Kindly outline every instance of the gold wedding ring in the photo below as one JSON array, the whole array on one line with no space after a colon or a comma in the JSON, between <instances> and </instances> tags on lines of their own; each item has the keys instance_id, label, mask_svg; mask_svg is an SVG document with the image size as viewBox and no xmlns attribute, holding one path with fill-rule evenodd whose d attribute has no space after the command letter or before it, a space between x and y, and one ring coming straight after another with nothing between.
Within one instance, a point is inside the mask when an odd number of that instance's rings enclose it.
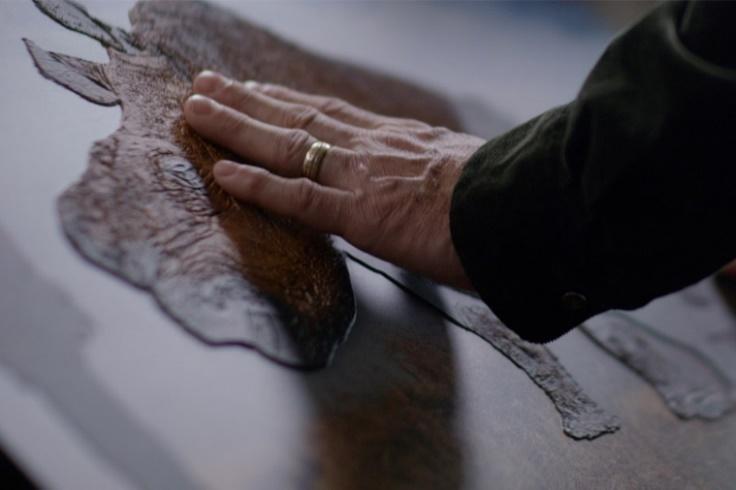
<instances>
[{"instance_id":1,"label":"gold wedding ring","mask_svg":"<svg viewBox=\"0 0 736 490\"><path fill-rule=\"evenodd\" d=\"M321 166L324 159L331 147L329 144L321 141L316 141L309 148L304 159L302 170L303 176L313 181L317 181Z\"/></svg>"}]
</instances>

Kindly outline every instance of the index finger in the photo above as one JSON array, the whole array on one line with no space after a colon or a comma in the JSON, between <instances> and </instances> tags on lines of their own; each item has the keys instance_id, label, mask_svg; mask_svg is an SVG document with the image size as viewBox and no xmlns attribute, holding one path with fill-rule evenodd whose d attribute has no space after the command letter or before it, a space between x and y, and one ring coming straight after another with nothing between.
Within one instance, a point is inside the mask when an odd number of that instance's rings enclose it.
<instances>
[{"instance_id":1,"label":"index finger","mask_svg":"<svg viewBox=\"0 0 736 490\"><path fill-rule=\"evenodd\" d=\"M228 161L219 161L214 167L213 174L218 184L227 192L239 200L250 203L277 214L295 219L308 227L327 233L343 235L345 231L350 192L322 186L305 178L293 179L285 178L271 173L261 168Z\"/></svg>"}]
</instances>

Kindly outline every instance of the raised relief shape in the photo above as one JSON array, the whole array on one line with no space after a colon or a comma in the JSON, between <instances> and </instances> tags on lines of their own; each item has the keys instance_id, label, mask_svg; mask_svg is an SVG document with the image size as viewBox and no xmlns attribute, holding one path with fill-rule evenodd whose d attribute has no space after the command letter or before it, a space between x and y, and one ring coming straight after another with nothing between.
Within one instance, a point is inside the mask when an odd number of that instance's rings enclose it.
<instances>
[{"instance_id":1,"label":"raised relief shape","mask_svg":"<svg viewBox=\"0 0 736 490\"><path fill-rule=\"evenodd\" d=\"M102 65L47 51L26 39L27 48L41 74L94 103L122 106L121 128L92 147L86 172L58 199L58 210L65 234L84 258L150 293L166 313L197 338L212 344L238 344L252 347L275 361L295 367L312 368L325 366L347 334L355 318L355 303L344 259L326 237L232 199L214 184L211 171L217 159L234 157L198 137L184 124L180 107L189 93L192 77L204 69L213 69L238 80L254 79L287 85L306 91L334 95L369 109L457 128L452 108L441 98L412 85L342 63L314 56L219 8L204 3L154 2L138 3L131 12L132 33L105 24L77 4L63 0L33 0L40 9L62 25L99 41L106 48L111 61Z\"/></svg>"},{"instance_id":2,"label":"raised relief shape","mask_svg":"<svg viewBox=\"0 0 736 490\"><path fill-rule=\"evenodd\" d=\"M610 312L588 321L582 329L590 338L611 355L619 360L655 389L671 412L683 419L717 419L732 411L736 403L736 352L733 342L719 342L713 346L710 341L715 337L721 339L734 338L734 326L729 313L718 314L717 301L705 283L683 292L661 300L636 313ZM689 299L696 294L703 299L708 298L709 308L694 307Z\"/></svg>"},{"instance_id":3,"label":"raised relief shape","mask_svg":"<svg viewBox=\"0 0 736 490\"><path fill-rule=\"evenodd\" d=\"M621 426L618 418L608 413L589 397L556 356L546 346L525 341L503 324L482 301L447 287L438 287L429 281L418 278L412 274L402 273L395 267L376 264L376 260L360 252L352 250L347 256L355 262L386 278L442 315L451 323L480 337L525 373L548 397L561 418L563 433L574 439L594 439L603 435L616 432Z\"/></svg>"},{"instance_id":4,"label":"raised relief shape","mask_svg":"<svg viewBox=\"0 0 736 490\"><path fill-rule=\"evenodd\" d=\"M529 378L546 394L561 417L563 432L574 439L594 439L604 434L616 432L621 426L618 418L607 413L594 401L589 397L552 352L543 345L526 342L508 328L483 305L467 305L458 304L456 308L461 322L467 329L484 339L526 373Z\"/></svg>"}]
</instances>

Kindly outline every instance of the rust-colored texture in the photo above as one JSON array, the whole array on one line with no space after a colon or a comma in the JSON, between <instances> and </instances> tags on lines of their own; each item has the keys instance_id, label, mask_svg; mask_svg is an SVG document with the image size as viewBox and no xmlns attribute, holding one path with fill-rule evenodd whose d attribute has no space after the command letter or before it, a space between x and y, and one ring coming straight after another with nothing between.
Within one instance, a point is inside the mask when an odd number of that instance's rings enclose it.
<instances>
[{"instance_id":1,"label":"rust-colored texture","mask_svg":"<svg viewBox=\"0 0 736 490\"><path fill-rule=\"evenodd\" d=\"M420 88L347 64L315 56L296 47L222 9L199 2L140 2L130 11L131 33L112 27L91 16L83 7L65 0L33 0L40 9L63 26L95 39L107 48L110 62L100 64L46 51L27 39L26 45L41 74L96 104L122 106L122 126L108 137L93 144L86 172L58 199L58 209L65 234L86 259L152 294L160 306L185 329L210 344L244 344L285 365L312 368L326 365L355 320L355 303L344 259L324 236L235 201L214 184L210 169L217 160L230 155L195 135L182 120L181 104L189 92L193 75L204 69L214 69L236 79L259 79L290 86L304 91L329 94L378 112L417 118L435 124L457 128L458 124L448 102Z\"/></svg>"}]
</instances>

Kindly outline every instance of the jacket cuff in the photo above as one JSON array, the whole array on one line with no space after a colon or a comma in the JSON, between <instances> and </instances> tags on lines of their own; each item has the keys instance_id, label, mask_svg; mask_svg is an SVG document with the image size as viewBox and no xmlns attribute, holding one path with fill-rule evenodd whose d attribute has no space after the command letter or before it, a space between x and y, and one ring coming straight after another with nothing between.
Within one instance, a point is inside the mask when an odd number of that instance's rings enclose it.
<instances>
[{"instance_id":1,"label":"jacket cuff","mask_svg":"<svg viewBox=\"0 0 736 490\"><path fill-rule=\"evenodd\" d=\"M467 162L453 193L450 215L450 225L453 242L461 262L471 282L484 301L505 324L526 340L533 342L547 342L555 339L593 315L606 309L605 305L599 304L586 292L586 279L575 273L583 269L579 226L585 220L566 167L562 162L562 147L569 109L565 106L547 112L482 146Z\"/></svg>"}]
</instances>

